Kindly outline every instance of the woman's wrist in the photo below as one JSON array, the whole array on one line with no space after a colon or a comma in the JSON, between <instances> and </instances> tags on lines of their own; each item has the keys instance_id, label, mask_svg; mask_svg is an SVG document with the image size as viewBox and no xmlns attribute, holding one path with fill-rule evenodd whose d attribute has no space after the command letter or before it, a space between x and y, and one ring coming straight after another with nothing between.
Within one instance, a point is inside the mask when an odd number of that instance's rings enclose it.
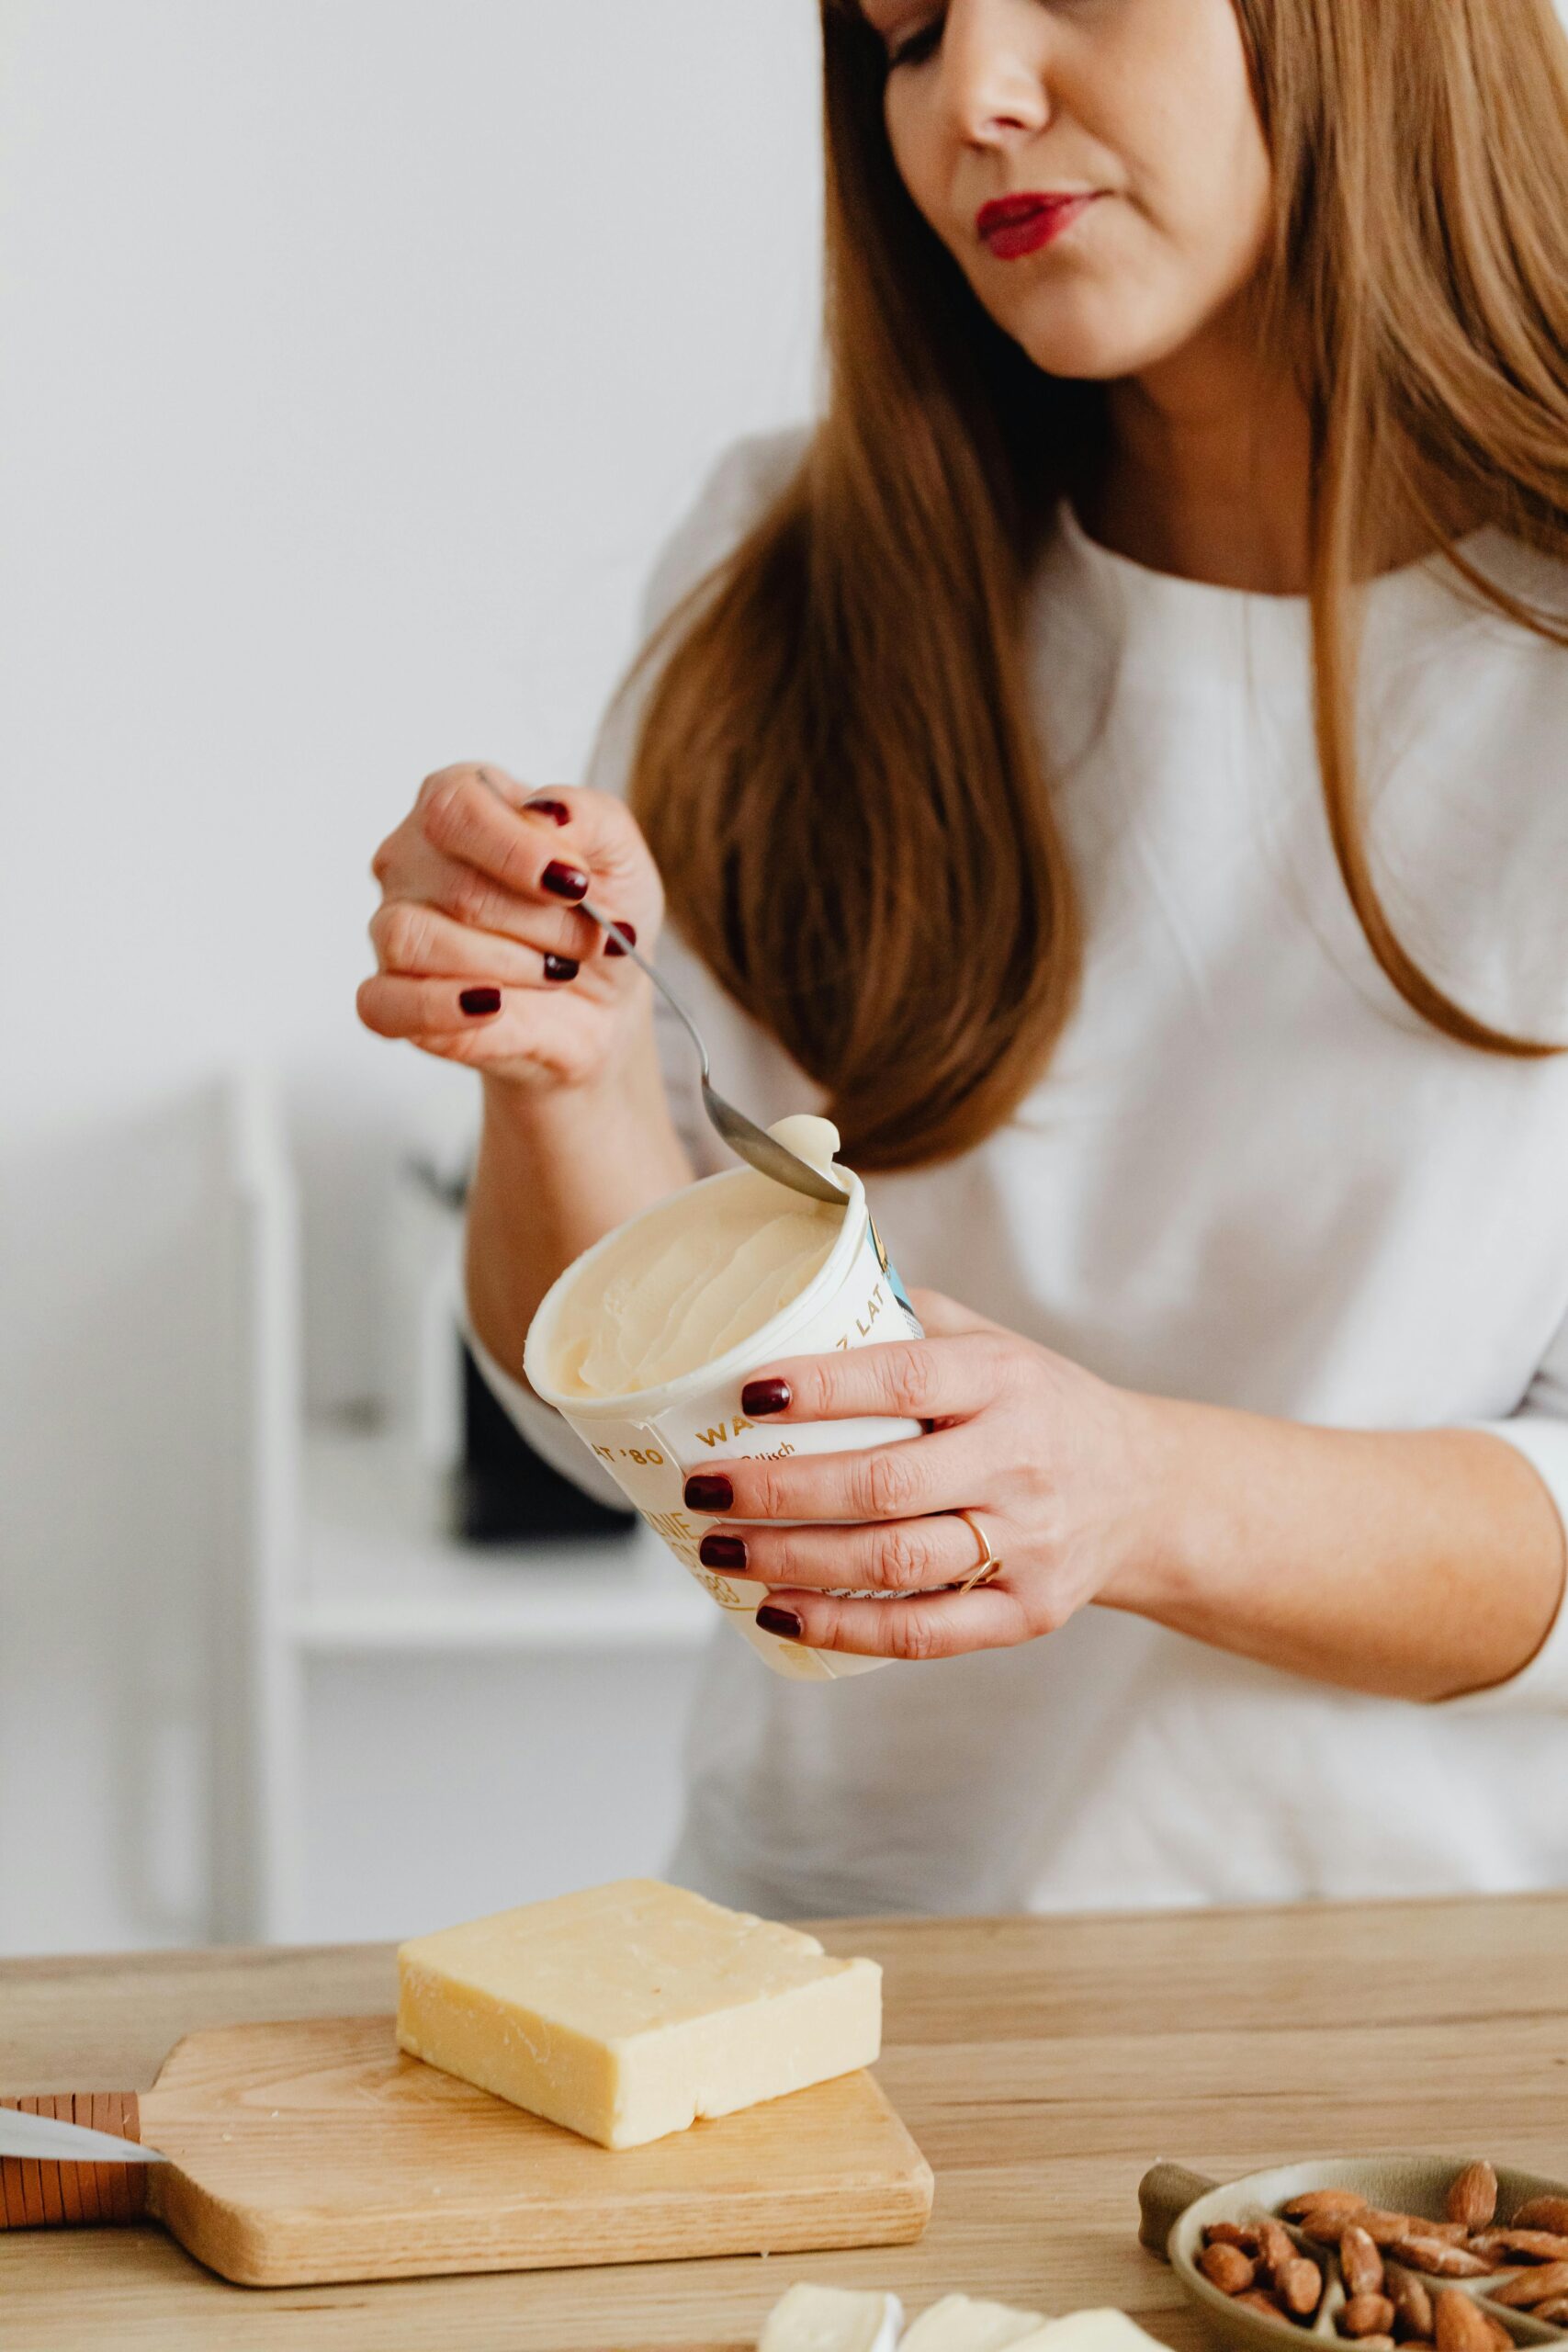
<instances>
[{"instance_id":1,"label":"woman's wrist","mask_svg":"<svg viewBox=\"0 0 1568 2352\"><path fill-rule=\"evenodd\" d=\"M1206 1448L1190 1420L1191 1409L1177 1400L1122 1390L1118 1402L1124 1419L1122 1517L1114 1545L1115 1567L1096 1596L1100 1605L1162 1619L1191 1600L1201 1564L1220 1536L1213 1502L1204 1490Z\"/></svg>"},{"instance_id":2,"label":"woman's wrist","mask_svg":"<svg viewBox=\"0 0 1568 2352\"><path fill-rule=\"evenodd\" d=\"M1185 1635L1304 1677L1371 1693L1430 1702L1505 1682L1519 1672L1546 1637L1562 1600L1564 1542L1562 1521L1545 1486L1518 1451L1490 1433L1461 1429L1379 1432L1337 1430L1179 1400L1131 1397L1134 1451L1140 1464L1126 1540L1099 1597L1103 1604L1143 1615Z\"/></svg>"},{"instance_id":3,"label":"woman's wrist","mask_svg":"<svg viewBox=\"0 0 1568 2352\"><path fill-rule=\"evenodd\" d=\"M693 1171L670 1112L650 1011L624 1032L614 1054L591 1079L547 1083L481 1072L484 1143L509 1159L527 1163L536 1182L548 1188L557 1180L595 1196L604 1187L650 1199L691 1181Z\"/></svg>"},{"instance_id":4,"label":"woman's wrist","mask_svg":"<svg viewBox=\"0 0 1568 2352\"><path fill-rule=\"evenodd\" d=\"M611 1052L592 1075L570 1080L542 1070L520 1073L479 1069L485 1121L505 1134L547 1140L623 1124L626 1119L668 1122L668 1110L650 1008L645 1007L640 1018L626 1022Z\"/></svg>"}]
</instances>

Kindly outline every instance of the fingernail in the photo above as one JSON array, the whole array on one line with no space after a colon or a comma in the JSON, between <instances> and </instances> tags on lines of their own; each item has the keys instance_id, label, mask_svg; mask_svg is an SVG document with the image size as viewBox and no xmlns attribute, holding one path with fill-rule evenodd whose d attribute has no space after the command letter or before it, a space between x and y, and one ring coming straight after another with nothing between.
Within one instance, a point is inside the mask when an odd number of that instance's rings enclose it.
<instances>
[{"instance_id":1,"label":"fingernail","mask_svg":"<svg viewBox=\"0 0 1568 2352\"><path fill-rule=\"evenodd\" d=\"M478 987L463 990L459 997L460 1008L465 1014L473 1017L493 1014L501 1009L502 998L500 989L493 987Z\"/></svg>"},{"instance_id":2,"label":"fingernail","mask_svg":"<svg viewBox=\"0 0 1568 2352\"><path fill-rule=\"evenodd\" d=\"M703 1566L715 1569L740 1571L746 1568L748 1556L747 1546L743 1540L728 1534L709 1533L703 1538L699 1547L699 1557Z\"/></svg>"},{"instance_id":3,"label":"fingernail","mask_svg":"<svg viewBox=\"0 0 1568 2352\"><path fill-rule=\"evenodd\" d=\"M581 966L577 961L553 954L546 954L544 957L544 977L547 981L556 982L570 981L577 977Z\"/></svg>"},{"instance_id":4,"label":"fingernail","mask_svg":"<svg viewBox=\"0 0 1568 2352\"><path fill-rule=\"evenodd\" d=\"M581 869L556 859L547 865L541 877L542 886L552 894L569 900L579 900L585 896L590 886L590 876Z\"/></svg>"},{"instance_id":5,"label":"fingernail","mask_svg":"<svg viewBox=\"0 0 1568 2352\"><path fill-rule=\"evenodd\" d=\"M747 1383L741 1392L742 1413L748 1417L762 1417L786 1409L792 1402L792 1392L788 1383L781 1378L771 1378Z\"/></svg>"},{"instance_id":6,"label":"fingernail","mask_svg":"<svg viewBox=\"0 0 1568 2352\"><path fill-rule=\"evenodd\" d=\"M686 1479L683 1491L684 1506L690 1510L706 1512L722 1512L732 1508L734 1500L733 1486L729 1478L721 1475L694 1474Z\"/></svg>"},{"instance_id":7,"label":"fingernail","mask_svg":"<svg viewBox=\"0 0 1568 2352\"><path fill-rule=\"evenodd\" d=\"M564 825L570 821L570 812L566 804L554 797L532 798L525 804L525 810L532 813L537 813L552 820L558 825Z\"/></svg>"},{"instance_id":8,"label":"fingernail","mask_svg":"<svg viewBox=\"0 0 1568 2352\"><path fill-rule=\"evenodd\" d=\"M611 956L624 956L626 951L620 939L613 935L606 935L604 954ZM618 928L631 944L636 946L637 935L635 926L626 922L619 922Z\"/></svg>"},{"instance_id":9,"label":"fingernail","mask_svg":"<svg viewBox=\"0 0 1568 2352\"><path fill-rule=\"evenodd\" d=\"M761 1629L784 1639L798 1640L803 1634L803 1620L793 1611L764 1604L757 1611L755 1621Z\"/></svg>"}]
</instances>

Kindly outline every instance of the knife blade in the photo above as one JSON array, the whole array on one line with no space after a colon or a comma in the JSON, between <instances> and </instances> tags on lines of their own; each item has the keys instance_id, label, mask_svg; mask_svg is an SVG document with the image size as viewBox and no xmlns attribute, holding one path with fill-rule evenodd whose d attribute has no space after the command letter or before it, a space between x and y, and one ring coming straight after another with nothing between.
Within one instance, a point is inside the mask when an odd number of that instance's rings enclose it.
<instances>
[{"instance_id":1,"label":"knife blade","mask_svg":"<svg viewBox=\"0 0 1568 2352\"><path fill-rule=\"evenodd\" d=\"M0 2155L57 2162L157 2164L171 2161L155 2149L105 2132L74 2124L0 2106Z\"/></svg>"}]
</instances>

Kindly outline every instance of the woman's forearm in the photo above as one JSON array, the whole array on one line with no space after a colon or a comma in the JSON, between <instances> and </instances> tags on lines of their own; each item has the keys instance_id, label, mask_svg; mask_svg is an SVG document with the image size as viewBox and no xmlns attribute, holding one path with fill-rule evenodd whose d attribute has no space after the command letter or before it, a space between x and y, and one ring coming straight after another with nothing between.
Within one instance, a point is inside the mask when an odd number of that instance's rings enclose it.
<instances>
[{"instance_id":1,"label":"woman's forearm","mask_svg":"<svg viewBox=\"0 0 1568 2352\"><path fill-rule=\"evenodd\" d=\"M546 1292L572 1259L616 1226L692 1180L694 1171L671 1119L651 1036L645 1049L594 1089L536 1089L487 1080L483 1126L467 1217L466 1280L469 1311L479 1336L500 1364L519 1372L528 1326Z\"/></svg>"},{"instance_id":2,"label":"woman's forearm","mask_svg":"<svg viewBox=\"0 0 1568 2352\"><path fill-rule=\"evenodd\" d=\"M1197 1639L1302 1676L1368 1692L1433 1702L1498 1683L1519 1672L1545 1640L1564 1595L1565 1535L1552 1498L1528 1460L1502 1438L1466 1430L1381 1433L1333 1430L1171 1400L1149 1400L1153 1441L1164 1470L1154 1483L1156 1521L1135 1561L1100 1597Z\"/></svg>"}]
</instances>

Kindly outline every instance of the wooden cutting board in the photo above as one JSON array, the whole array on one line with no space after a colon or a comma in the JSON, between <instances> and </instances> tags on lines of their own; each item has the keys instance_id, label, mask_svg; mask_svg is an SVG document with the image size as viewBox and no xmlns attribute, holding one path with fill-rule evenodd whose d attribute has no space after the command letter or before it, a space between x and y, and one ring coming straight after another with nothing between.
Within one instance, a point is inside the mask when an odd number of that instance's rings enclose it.
<instances>
[{"instance_id":1,"label":"wooden cutting board","mask_svg":"<svg viewBox=\"0 0 1568 2352\"><path fill-rule=\"evenodd\" d=\"M932 2173L878 2086L863 2070L632 2150L608 2151L400 2052L389 2017L250 2024L199 2031L180 2041L141 2098L100 2094L15 2102L140 2140L174 2160L151 2167L0 2162L0 2201L11 2225L123 2221L145 2206L189 2252L225 2278L244 2285L282 2285L905 2244L920 2236L931 2207Z\"/></svg>"}]
</instances>

